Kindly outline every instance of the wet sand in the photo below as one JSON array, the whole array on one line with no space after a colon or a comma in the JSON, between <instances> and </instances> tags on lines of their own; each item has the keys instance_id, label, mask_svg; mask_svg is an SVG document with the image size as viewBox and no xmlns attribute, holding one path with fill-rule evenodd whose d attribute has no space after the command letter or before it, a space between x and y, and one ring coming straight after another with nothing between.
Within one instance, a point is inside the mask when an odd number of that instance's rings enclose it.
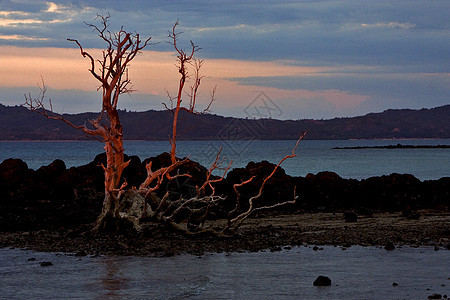
<instances>
[{"instance_id":1,"label":"wet sand","mask_svg":"<svg viewBox=\"0 0 450 300\"><path fill-rule=\"evenodd\" d=\"M355 245L384 247L392 244L396 247L404 245L415 246L434 246L436 250L450 249L450 211L421 210L419 219L409 219L402 216L401 212L389 213L376 213L371 216L358 216L357 222L346 222L342 213L307 213L275 215L263 215L248 219L234 235L221 237L210 235L187 237L175 232L170 232L158 224L149 224L141 234L125 235L92 235L88 232L90 224L75 229L46 230L8 233L0 233L0 247L8 247L25 248L40 251L74 253L78 255L126 255L149 256L169 256L181 254L201 255L207 252L226 252L259 251L265 249L276 251L294 246L309 245L333 245L343 247L349 247ZM213 221L207 225L213 228L221 228L226 220Z\"/></svg>"}]
</instances>

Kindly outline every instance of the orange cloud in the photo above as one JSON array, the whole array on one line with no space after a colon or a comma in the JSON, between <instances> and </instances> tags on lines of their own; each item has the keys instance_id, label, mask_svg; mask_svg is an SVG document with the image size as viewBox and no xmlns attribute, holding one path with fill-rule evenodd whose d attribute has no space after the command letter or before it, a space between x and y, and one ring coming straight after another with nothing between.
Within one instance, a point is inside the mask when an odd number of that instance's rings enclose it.
<instances>
[{"instance_id":1,"label":"orange cloud","mask_svg":"<svg viewBox=\"0 0 450 300\"><path fill-rule=\"evenodd\" d=\"M286 90L268 87L242 85L228 79L261 76L306 76L310 74L325 74L332 68L318 67L306 67L290 65L285 62L255 62L219 59L212 59L205 61L203 73L206 77L202 82L202 91L200 95L200 105L207 103L210 97L209 92L217 85L217 99L216 107L226 107L235 106L244 107L262 90L268 94L281 105L285 100L299 99L324 98L340 110L358 105L365 100L366 96L358 95L352 95L344 91L332 90L317 91L297 90ZM62 90L73 89L88 91L95 91L99 84L89 73L90 61L81 57L79 49L71 48L25 48L8 46L0 48L0 54L2 65L2 70L0 74L0 87L19 87L28 88L40 83L42 77L49 88ZM144 51L134 62L130 68L130 76L135 90L140 94L156 95L162 97L166 97L166 90L175 95L179 77L177 69L174 65L177 59L171 52ZM86 49L94 55L102 53L97 49Z\"/></svg>"}]
</instances>

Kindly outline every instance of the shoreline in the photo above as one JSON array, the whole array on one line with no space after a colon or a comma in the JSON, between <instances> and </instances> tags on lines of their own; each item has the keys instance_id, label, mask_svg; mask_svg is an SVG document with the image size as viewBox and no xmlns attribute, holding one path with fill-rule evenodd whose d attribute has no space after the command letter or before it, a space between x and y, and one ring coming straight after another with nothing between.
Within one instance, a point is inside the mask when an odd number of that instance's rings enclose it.
<instances>
[{"instance_id":1,"label":"shoreline","mask_svg":"<svg viewBox=\"0 0 450 300\"><path fill-rule=\"evenodd\" d=\"M393 174L359 181L341 178L338 174L326 171L301 177L288 176L281 167L266 185L263 195L258 201L258 207L271 206L291 198L295 189L300 190L301 194L296 202L271 212L260 213L247 220L234 235L190 235L176 232L161 223L141 223L143 228L140 232L109 235L92 235L90 231L101 210L104 199L104 175L99 165L106 162L105 154L99 154L89 164L67 169L63 160L57 160L35 171L28 168L27 164L19 159L7 159L0 164L0 196L1 200L0 227L0 247L30 248L34 250L103 255L171 256L186 253L198 255L208 252L260 251L264 249L279 250L284 246L317 245L333 245L347 247L352 245L377 246L392 248L396 245L428 245L450 250L450 228L449 177L431 181L422 181L409 174ZM206 232L219 231L226 226L228 214L236 205L236 195L233 191L234 184L256 175L256 179L241 188L239 202L242 211L248 208L250 196L256 195L265 177L273 172L275 165L266 161L248 163L246 167L233 169L215 186L217 194L221 194L224 200L211 211L205 228ZM191 197L195 187L204 182L206 168L194 161L183 166L182 172L192 174L187 184L176 182L166 187L168 191L186 198ZM145 166L149 160L160 167L167 162L168 152L142 161L137 157L129 157L130 163L124 176L130 186L139 186L145 177ZM179 221L184 229L191 216L183 216Z\"/></svg>"},{"instance_id":2,"label":"shoreline","mask_svg":"<svg viewBox=\"0 0 450 300\"><path fill-rule=\"evenodd\" d=\"M334 147L331 149L336 150L350 150L371 149L450 149L450 145L406 145L399 144L395 145L375 146L365 146L345 147Z\"/></svg>"},{"instance_id":3,"label":"shoreline","mask_svg":"<svg viewBox=\"0 0 450 300\"><path fill-rule=\"evenodd\" d=\"M372 216L358 216L357 222L346 222L342 213L303 213L274 215L268 214L248 219L233 236L220 237L211 235L187 236L165 230L158 224L149 225L142 233L134 235L93 235L87 233L90 228L87 224L75 229L62 228L52 230L0 232L0 248L8 247L23 248L43 252L56 252L73 253L80 256L91 255L105 255L165 257L184 254L200 256L206 253L237 252L255 252L263 250L278 251L297 246L338 246L345 249L354 245L384 247L388 250L401 246L433 246L435 250L450 250L450 212L434 210L419 210L420 219L410 219L403 217L401 212L377 213ZM210 227L220 226L225 220L218 220L210 223Z\"/></svg>"}]
</instances>

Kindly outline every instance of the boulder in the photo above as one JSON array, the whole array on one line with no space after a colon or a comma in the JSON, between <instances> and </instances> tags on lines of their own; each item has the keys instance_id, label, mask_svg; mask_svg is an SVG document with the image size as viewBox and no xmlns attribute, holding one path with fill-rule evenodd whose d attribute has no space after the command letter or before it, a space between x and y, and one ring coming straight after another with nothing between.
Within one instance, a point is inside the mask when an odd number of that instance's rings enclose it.
<instances>
[{"instance_id":1,"label":"boulder","mask_svg":"<svg viewBox=\"0 0 450 300\"><path fill-rule=\"evenodd\" d=\"M314 286L331 286L331 279L329 277L325 276L318 276L316 280L313 283Z\"/></svg>"},{"instance_id":2,"label":"boulder","mask_svg":"<svg viewBox=\"0 0 450 300\"><path fill-rule=\"evenodd\" d=\"M26 181L27 177L31 176L34 172L28 168L28 166L23 160L10 158L3 161L0 165L0 187L5 188L13 189L18 187Z\"/></svg>"}]
</instances>

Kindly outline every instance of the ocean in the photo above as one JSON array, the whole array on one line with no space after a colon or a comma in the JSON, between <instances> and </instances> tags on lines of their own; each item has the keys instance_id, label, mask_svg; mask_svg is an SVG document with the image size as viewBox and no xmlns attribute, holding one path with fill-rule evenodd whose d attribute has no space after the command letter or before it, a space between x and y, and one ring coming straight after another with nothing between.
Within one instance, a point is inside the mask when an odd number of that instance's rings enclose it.
<instances>
[{"instance_id":1,"label":"ocean","mask_svg":"<svg viewBox=\"0 0 450 300\"><path fill-rule=\"evenodd\" d=\"M338 147L402 145L450 145L450 139L423 139L419 140L302 140L296 150L297 156L284 162L281 167L291 176L305 176L309 173L317 173L321 171L332 171L344 178L362 179L374 176L388 175L392 173L406 173L414 175L421 180L438 179L442 177L450 177L450 149L435 148L399 149L332 149ZM276 164L286 155L291 153L296 141L290 140L260 140L234 141L221 140L217 141L180 141L177 145L177 156L182 157L188 156L208 168L213 161L218 151L222 148L223 166L232 161L232 168L244 167L249 162L266 160ZM0 161L10 157L23 159L31 169L36 169L43 165L47 165L55 159L62 159L68 167L86 164L93 160L94 156L104 151L102 143L97 141L9 141L0 143ZM129 155L136 155L143 159L170 151L169 141L125 141L125 153Z\"/></svg>"}]
</instances>

